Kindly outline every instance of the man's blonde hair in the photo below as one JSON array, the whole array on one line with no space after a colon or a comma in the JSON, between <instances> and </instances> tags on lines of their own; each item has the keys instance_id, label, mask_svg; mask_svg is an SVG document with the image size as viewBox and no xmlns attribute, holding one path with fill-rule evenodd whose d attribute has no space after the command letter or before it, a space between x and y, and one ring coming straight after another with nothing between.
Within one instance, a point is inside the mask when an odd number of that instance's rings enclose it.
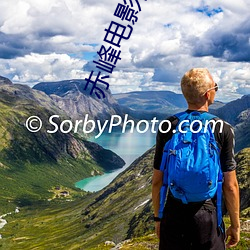
<instances>
[{"instance_id":1,"label":"man's blonde hair","mask_svg":"<svg viewBox=\"0 0 250 250\"><path fill-rule=\"evenodd\" d=\"M209 71L205 68L193 68L184 74L181 81L181 88L184 96L188 103L192 104L196 104L201 102L201 98L203 94L207 91L207 89L211 88L213 84L213 80L211 75Z\"/></svg>"}]
</instances>

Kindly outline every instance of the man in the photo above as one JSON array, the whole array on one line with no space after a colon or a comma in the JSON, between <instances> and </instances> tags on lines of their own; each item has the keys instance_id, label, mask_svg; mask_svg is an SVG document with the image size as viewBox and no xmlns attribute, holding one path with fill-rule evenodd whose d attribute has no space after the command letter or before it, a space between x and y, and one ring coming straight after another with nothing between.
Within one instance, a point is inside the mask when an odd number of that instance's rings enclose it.
<instances>
[{"instance_id":1,"label":"man","mask_svg":"<svg viewBox=\"0 0 250 250\"><path fill-rule=\"evenodd\" d=\"M223 187L223 194L226 206L230 217L231 225L227 230L225 235L223 231L217 225L216 202L214 198L200 202L192 202L184 205L181 200L175 198L169 190L164 210L163 218L159 219L160 190L163 182L163 173L160 168L164 145L171 138L178 123L178 118L173 116L168 118L172 125L171 130L165 134L158 131L157 137L152 184L152 194L156 234L160 240L159 250L178 250L199 249L220 250L225 249L225 239L227 242L226 247L229 248L237 245L239 241L240 235L239 208L239 189L236 177L236 164L234 158L234 135L232 127L227 123L223 121L223 129L220 134L218 124L216 124L214 135L220 151L220 160L224 178ZM211 75L207 69L199 68L195 68L185 73L181 81L181 88L188 105L188 112L197 111L201 113L208 112L208 106L214 102L215 94L218 89L217 85L213 80Z\"/></svg>"}]
</instances>

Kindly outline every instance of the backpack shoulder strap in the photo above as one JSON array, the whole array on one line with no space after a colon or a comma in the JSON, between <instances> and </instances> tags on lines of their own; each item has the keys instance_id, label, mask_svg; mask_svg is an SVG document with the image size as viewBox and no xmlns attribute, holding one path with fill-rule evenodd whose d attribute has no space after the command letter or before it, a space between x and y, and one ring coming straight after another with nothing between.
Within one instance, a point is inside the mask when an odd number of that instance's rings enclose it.
<instances>
[{"instance_id":1,"label":"backpack shoulder strap","mask_svg":"<svg viewBox=\"0 0 250 250\"><path fill-rule=\"evenodd\" d=\"M210 120L216 118L217 118L217 116L212 114L208 112L204 112L203 114L202 112L202 117L206 120Z\"/></svg>"},{"instance_id":2,"label":"backpack shoulder strap","mask_svg":"<svg viewBox=\"0 0 250 250\"><path fill-rule=\"evenodd\" d=\"M219 170L218 177L217 182L218 180L217 193L217 197L216 201L217 209L217 225L222 231L222 232L224 231L222 225L222 189L223 175L220 164L219 166ZM204 119L206 120L210 120L218 117L210 113L206 112L202 114Z\"/></svg>"},{"instance_id":3,"label":"backpack shoulder strap","mask_svg":"<svg viewBox=\"0 0 250 250\"><path fill-rule=\"evenodd\" d=\"M174 116L178 118L180 122L181 121L184 120L188 115L192 113L191 111L191 113L189 113L186 111L182 112L181 112L174 115ZM202 117L206 120L210 120L214 118L218 118L217 116L212 114L208 112L203 112L205 113L201 113ZM193 111L193 112L197 112L198 111Z\"/></svg>"},{"instance_id":4,"label":"backpack shoulder strap","mask_svg":"<svg viewBox=\"0 0 250 250\"><path fill-rule=\"evenodd\" d=\"M180 120L178 121L182 121L183 120L189 115L187 111L183 111L185 112L181 112L174 115L176 117Z\"/></svg>"}]
</instances>

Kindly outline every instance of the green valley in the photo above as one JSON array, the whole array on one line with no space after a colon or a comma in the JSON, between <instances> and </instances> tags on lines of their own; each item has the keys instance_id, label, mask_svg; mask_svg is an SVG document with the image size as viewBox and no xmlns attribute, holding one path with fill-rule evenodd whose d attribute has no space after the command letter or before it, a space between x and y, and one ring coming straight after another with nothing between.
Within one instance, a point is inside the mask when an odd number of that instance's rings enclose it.
<instances>
[{"instance_id":1,"label":"green valley","mask_svg":"<svg viewBox=\"0 0 250 250\"><path fill-rule=\"evenodd\" d=\"M100 174L112 168L119 168L123 166L124 162L120 157L108 150L104 149L98 145L86 141L84 137L80 135L75 136L58 132L54 134L48 134L45 130L50 128L48 122L48 118L53 114L59 114L62 118L67 116L65 113L57 108L49 96L39 91L33 90L27 86L10 84L0 84L0 184L1 182L0 211L1 214L11 211L17 206L32 205L51 198L54 194L48 191L54 186L63 186L80 191L74 188L75 182L92 175ZM34 133L29 132L25 126L26 119L33 115L39 116L44 123L41 131Z\"/></svg>"},{"instance_id":2,"label":"green valley","mask_svg":"<svg viewBox=\"0 0 250 250\"><path fill-rule=\"evenodd\" d=\"M7 216L8 223L0 232L4 238L1 241L3 249L56 249L60 250L77 249L85 249L98 250L110 249L113 247L105 245L105 241L111 241L121 247L116 249L134 249L136 250L157 249L157 240L154 235L150 235L154 232L154 224L152 218L151 185L152 165L154 148L152 148L133 163L126 171L122 173L109 185L101 191L94 193L85 194L81 197L76 198L72 201L66 201L66 199L56 199L52 201L21 208L20 213ZM249 245L250 230L249 229L249 220L247 212L249 209L249 189L246 196L241 197L241 203L246 205L242 208L242 226L241 241L239 245L236 249L246 249ZM245 172L250 166L250 158L249 149L244 149L238 153L236 157L239 167L239 171ZM243 181L241 173L239 176L241 188L248 185L244 182L248 180L246 175ZM226 216L225 221L228 226L229 220Z\"/></svg>"}]
</instances>

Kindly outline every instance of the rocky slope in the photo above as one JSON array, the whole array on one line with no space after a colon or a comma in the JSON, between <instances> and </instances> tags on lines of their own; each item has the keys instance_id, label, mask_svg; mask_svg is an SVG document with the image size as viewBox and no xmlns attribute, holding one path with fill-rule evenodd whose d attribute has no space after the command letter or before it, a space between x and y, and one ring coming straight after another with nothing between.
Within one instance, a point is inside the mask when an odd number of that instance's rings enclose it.
<instances>
[{"instance_id":1,"label":"rocky slope","mask_svg":"<svg viewBox=\"0 0 250 250\"><path fill-rule=\"evenodd\" d=\"M249 117L250 109L250 95L246 95L241 98L228 103L222 107L219 108L214 110L212 108L211 112L221 118L227 122L228 122L234 127L236 143L235 149L235 153L242 149L250 146L250 115Z\"/></svg>"},{"instance_id":2,"label":"rocky slope","mask_svg":"<svg viewBox=\"0 0 250 250\"><path fill-rule=\"evenodd\" d=\"M250 217L250 209L249 211L250 205L250 148L246 148L242 150L236 155L237 169L237 176L240 188L240 192L241 202L240 201L241 206L241 210L247 209L248 207L248 211L245 215L249 217Z\"/></svg>"},{"instance_id":3,"label":"rocky slope","mask_svg":"<svg viewBox=\"0 0 250 250\"><path fill-rule=\"evenodd\" d=\"M154 149L151 149L139 158L124 172L117 177L110 185L100 192L91 204L84 208L83 213L83 222L86 228L95 231L98 227L100 231L97 235L92 235L91 239L95 242L99 242L103 239L110 240L117 242L121 241L121 238L126 239L141 236L148 232L153 232L152 214L151 185L153 159ZM236 156L238 167L238 171L241 194L241 210L249 208L250 192L249 188L250 184L249 182L250 154L250 148L240 151ZM88 242L86 246L92 245L92 242Z\"/></svg>"},{"instance_id":4,"label":"rocky slope","mask_svg":"<svg viewBox=\"0 0 250 250\"><path fill-rule=\"evenodd\" d=\"M237 124L236 123L235 130L236 142L235 151L237 152L242 149L248 147L250 147L250 108L248 108L240 113L237 118L236 120Z\"/></svg>"},{"instance_id":5,"label":"rocky slope","mask_svg":"<svg viewBox=\"0 0 250 250\"><path fill-rule=\"evenodd\" d=\"M0 85L3 84L13 84L9 79L4 77L0 76Z\"/></svg>"},{"instance_id":6,"label":"rocky slope","mask_svg":"<svg viewBox=\"0 0 250 250\"><path fill-rule=\"evenodd\" d=\"M112 96L110 91L105 91L106 97L100 100L94 95L89 95L89 93L84 90L86 82L83 80L78 79L76 80L68 80L56 82L44 82L37 84L32 88L38 90L45 92L48 96L49 94L57 106L66 112L68 116L74 119L83 119L86 113L89 115L89 119L91 119L103 121L110 118L113 114L121 115L123 114L116 100Z\"/></svg>"},{"instance_id":7,"label":"rocky slope","mask_svg":"<svg viewBox=\"0 0 250 250\"><path fill-rule=\"evenodd\" d=\"M220 117L234 126L238 123L237 119L241 112L242 112L250 108L250 93L249 95L245 95L241 98L230 102L215 111L214 113Z\"/></svg>"}]
</instances>

